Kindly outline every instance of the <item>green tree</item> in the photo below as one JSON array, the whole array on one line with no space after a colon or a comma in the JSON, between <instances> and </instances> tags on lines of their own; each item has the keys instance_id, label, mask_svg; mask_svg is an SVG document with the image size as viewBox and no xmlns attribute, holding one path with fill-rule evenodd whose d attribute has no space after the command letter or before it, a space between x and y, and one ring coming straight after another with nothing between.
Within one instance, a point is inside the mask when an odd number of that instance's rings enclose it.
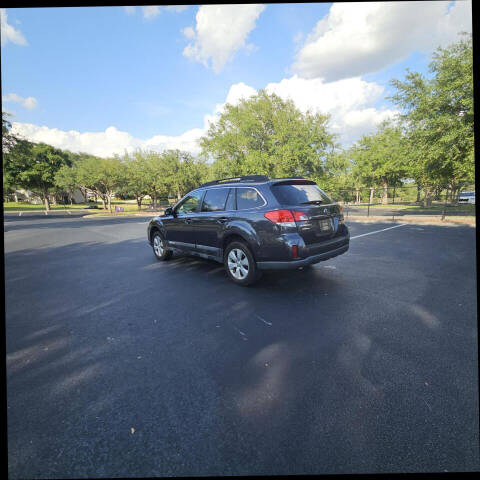
<instances>
[{"instance_id":1,"label":"green tree","mask_svg":"<svg viewBox=\"0 0 480 480\"><path fill-rule=\"evenodd\" d=\"M334 136L328 132L328 116L309 112L303 113L297 109L291 100L285 101L276 95L261 90L254 96L234 106L227 103L217 122L211 124L207 133L200 141L203 155L215 159L211 174L217 178L249 174L264 174L274 177L304 175L318 178L323 175L323 166L327 153L334 147Z\"/></svg>"},{"instance_id":2,"label":"green tree","mask_svg":"<svg viewBox=\"0 0 480 480\"><path fill-rule=\"evenodd\" d=\"M129 196L133 196L137 202L138 209L141 209L143 198L150 193L151 184L150 171L147 161L148 155L145 155L142 151L138 150L131 155L125 154L121 160L123 161L125 177L123 181L120 181L118 186L120 191Z\"/></svg>"},{"instance_id":3,"label":"green tree","mask_svg":"<svg viewBox=\"0 0 480 480\"><path fill-rule=\"evenodd\" d=\"M15 190L17 186L15 182L15 177L9 169L5 167L5 163L7 160L9 154L19 156L29 144L26 142L21 140L10 132L11 128L11 124L8 119L9 114L5 112L2 112L2 148L3 156L2 160L3 166L3 189L4 195L13 194L16 196ZM16 151L14 153L13 151L17 145Z\"/></svg>"},{"instance_id":4,"label":"green tree","mask_svg":"<svg viewBox=\"0 0 480 480\"><path fill-rule=\"evenodd\" d=\"M327 156L324 163L324 177L317 180L322 189L326 190L334 199L341 201L349 201L353 200L353 191L356 186L356 179L353 174L355 165L353 161L351 153L349 149L336 150Z\"/></svg>"},{"instance_id":5,"label":"green tree","mask_svg":"<svg viewBox=\"0 0 480 480\"><path fill-rule=\"evenodd\" d=\"M61 150L53 147L44 143L34 144L24 141L20 141L5 155L4 166L4 175L6 174L12 183L22 188L32 191L41 197L44 202L46 210L50 209L49 195L56 190L55 176L59 169L64 165L69 165L70 160L67 154Z\"/></svg>"},{"instance_id":6,"label":"green tree","mask_svg":"<svg viewBox=\"0 0 480 480\"><path fill-rule=\"evenodd\" d=\"M157 201L159 197L168 197L170 188L170 181L168 180L171 175L169 171L169 166L164 155L156 152L151 151L149 152L144 152L145 159L148 176L148 192L152 199L153 205L155 208L157 205Z\"/></svg>"},{"instance_id":7,"label":"green tree","mask_svg":"<svg viewBox=\"0 0 480 480\"><path fill-rule=\"evenodd\" d=\"M383 189L382 203L387 203L388 199L388 188L391 186L398 186L401 180L406 177L408 169L406 140L403 135L400 127L390 122L383 122L376 133L362 137L350 151L351 156L354 162L354 178L359 179L362 186L371 187L371 193L370 202L372 202L373 190L376 186L381 185Z\"/></svg>"},{"instance_id":8,"label":"green tree","mask_svg":"<svg viewBox=\"0 0 480 480\"><path fill-rule=\"evenodd\" d=\"M474 181L474 137L473 114L473 56L471 35L463 34L461 40L445 48L438 48L429 67L430 77L428 78L418 73L408 71L404 80L392 80L392 84L396 89L396 93L390 98L402 108L402 118L411 146L411 157L415 164L411 168L412 175L424 188L426 206L431 204L433 193L436 188L448 184L451 190L457 192L463 185Z\"/></svg>"},{"instance_id":9,"label":"green tree","mask_svg":"<svg viewBox=\"0 0 480 480\"><path fill-rule=\"evenodd\" d=\"M162 163L162 170L164 173L163 179L165 187L169 195L174 195L179 199L189 191L195 188L207 178L208 168L205 159L196 159L190 153L183 151L170 149L161 153Z\"/></svg>"},{"instance_id":10,"label":"green tree","mask_svg":"<svg viewBox=\"0 0 480 480\"><path fill-rule=\"evenodd\" d=\"M2 151L7 152L12 149L19 140L18 137L11 133L11 124L8 118L9 114L2 111Z\"/></svg>"},{"instance_id":11,"label":"green tree","mask_svg":"<svg viewBox=\"0 0 480 480\"><path fill-rule=\"evenodd\" d=\"M104 210L107 207L111 213L112 210L111 205L111 199L115 192L121 189L125 184L125 167L120 158L101 158L89 155L83 155L81 159L77 164L77 172L76 173L79 185L86 189L91 191L97 195L102 201Z\"/></svg>"}]
</instances>

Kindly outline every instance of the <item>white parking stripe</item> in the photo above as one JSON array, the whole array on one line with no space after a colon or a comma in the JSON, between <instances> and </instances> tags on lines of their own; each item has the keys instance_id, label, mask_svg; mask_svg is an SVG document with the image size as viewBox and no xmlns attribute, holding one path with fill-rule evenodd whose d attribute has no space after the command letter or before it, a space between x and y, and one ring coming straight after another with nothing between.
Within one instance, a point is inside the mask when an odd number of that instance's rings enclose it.
<instances>
[{"instance_id":1,"label":"white parking stripe","mask_svg":"<svg viewBox=\"0 0 480 480\"><path fill-rule=\"evenodd\" d=\"M352 239L358 238L369 235L381 232L392 229L407 225L408 224L399 224L401 225L397 225L383 229L367 233L359 235L352 237L350 237L350 241Z\"/></svg>"}]
</instances>

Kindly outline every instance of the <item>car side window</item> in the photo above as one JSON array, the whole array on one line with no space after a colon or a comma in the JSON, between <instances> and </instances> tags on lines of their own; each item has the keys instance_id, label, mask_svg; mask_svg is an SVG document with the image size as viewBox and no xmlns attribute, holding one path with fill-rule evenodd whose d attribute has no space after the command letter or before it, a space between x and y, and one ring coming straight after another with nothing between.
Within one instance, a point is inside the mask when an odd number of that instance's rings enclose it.
<instances>
[{"instance_id":1,"label":"car side window","mask_svg":"<svg viewBox=\"0 0 480 480\"><path fill-rule=\"evenodd\" d=\"M237 209L239 210L253 208L261 206L265 203L263 199L260 195L255 189L251 188L237 188Z\"/></svg>"},{"instance_id":2,"label":"car side window","mask_svg":"<svg viewBox=\"0 0 480 480\"><path fill-rule=\"evenodd\" d=\"M228 211L236 210L236 209L235 188L231 188L226 202L225 210Z\"/></svg>"},{"instance_id":3,"label":"car side window","mask_svg":"<svg viewBox=\"0 0 480 480\"><path fill-rule=\"evenodd\" d=\"M203 201L202 208L201 212L206 212L223 211L225 208L226 199L229 192L229 188L216 188L207 190Z\"/></svg>"},{"instance_id":4,"label":"car side window","mask_svg":"<svg viewBox=\"0 0 480 480\"><path fill-rule=\"evenodd\" d=\"M184 214L189 213L196 212L203 195L203 190L192 194L186 197L182 202L176 209L176 213L182 213Z\"/></svg>"}]
</instances>

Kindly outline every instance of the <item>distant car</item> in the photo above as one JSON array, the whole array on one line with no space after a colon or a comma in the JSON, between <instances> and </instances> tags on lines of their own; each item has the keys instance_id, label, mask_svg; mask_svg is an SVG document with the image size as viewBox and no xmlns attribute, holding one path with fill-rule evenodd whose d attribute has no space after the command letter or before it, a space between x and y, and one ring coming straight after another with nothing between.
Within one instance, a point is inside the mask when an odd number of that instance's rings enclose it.
<instances>
[{"instance_id":1,"label":"distant car","mask_svg":"<svg viewBox=\"0 0 480 480\"><path fill-rule=\"evenodd\" d=\"M97 209L99 208L98 205L90 205L85 208L89 209Z\"/></svg>"},{"instance_id":2,"label":"distant car","mask_svg":"<svg viewBox=\"0 0 480 480\"><path fill-rule=\"evenodd\" d=\"M261 270L280 269L293 269L310 265L344 253L349 249L349 231L345 224L341 206L334 202L313 181L299 177L271 179L265 176L254 175L209 182L190 192L173 206L166 208L164 215L156 217L149 223L147 237L158 260L168 260L175 250L224 263L229 279L240 285L250 285L258 279Z\"/></svg>"},{"instance_id":3,"label":"distant car","mask_svg":"<svg viewBox=\"0 0 480 480\"><path fill-rule=\"evenodd\" d=\"M458 202L461 203L475 204L475 192L461 192L459 195Z\"/></svg>"}]
</instances>

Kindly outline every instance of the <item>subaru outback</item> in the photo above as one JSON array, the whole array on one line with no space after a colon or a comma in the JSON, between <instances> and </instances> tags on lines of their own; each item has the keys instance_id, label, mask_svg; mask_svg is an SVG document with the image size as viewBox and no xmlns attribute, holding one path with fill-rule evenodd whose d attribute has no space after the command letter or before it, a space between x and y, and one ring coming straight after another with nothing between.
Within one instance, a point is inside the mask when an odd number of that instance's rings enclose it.
<instances>
[{"instance_id":1,"label":"subaru outback","mask_svg":"<svg viewBox=\"0 0 480 480\"><path fill-rule=\"evenodd\" d=\"M349 231L345 224L341 206L336 203L313 181L300 177L273 179L260 174L207 182L186 195L173 206L166 209L163 215L153 218L148 225L148 240L157 259L163 261L169 260L174 252L189 254L223 263L230 279L240 285L250 285L258 279L262 270L285 269L294 269L308 266L344 253L349 249Z\"/></svg>"}]
</instances>

